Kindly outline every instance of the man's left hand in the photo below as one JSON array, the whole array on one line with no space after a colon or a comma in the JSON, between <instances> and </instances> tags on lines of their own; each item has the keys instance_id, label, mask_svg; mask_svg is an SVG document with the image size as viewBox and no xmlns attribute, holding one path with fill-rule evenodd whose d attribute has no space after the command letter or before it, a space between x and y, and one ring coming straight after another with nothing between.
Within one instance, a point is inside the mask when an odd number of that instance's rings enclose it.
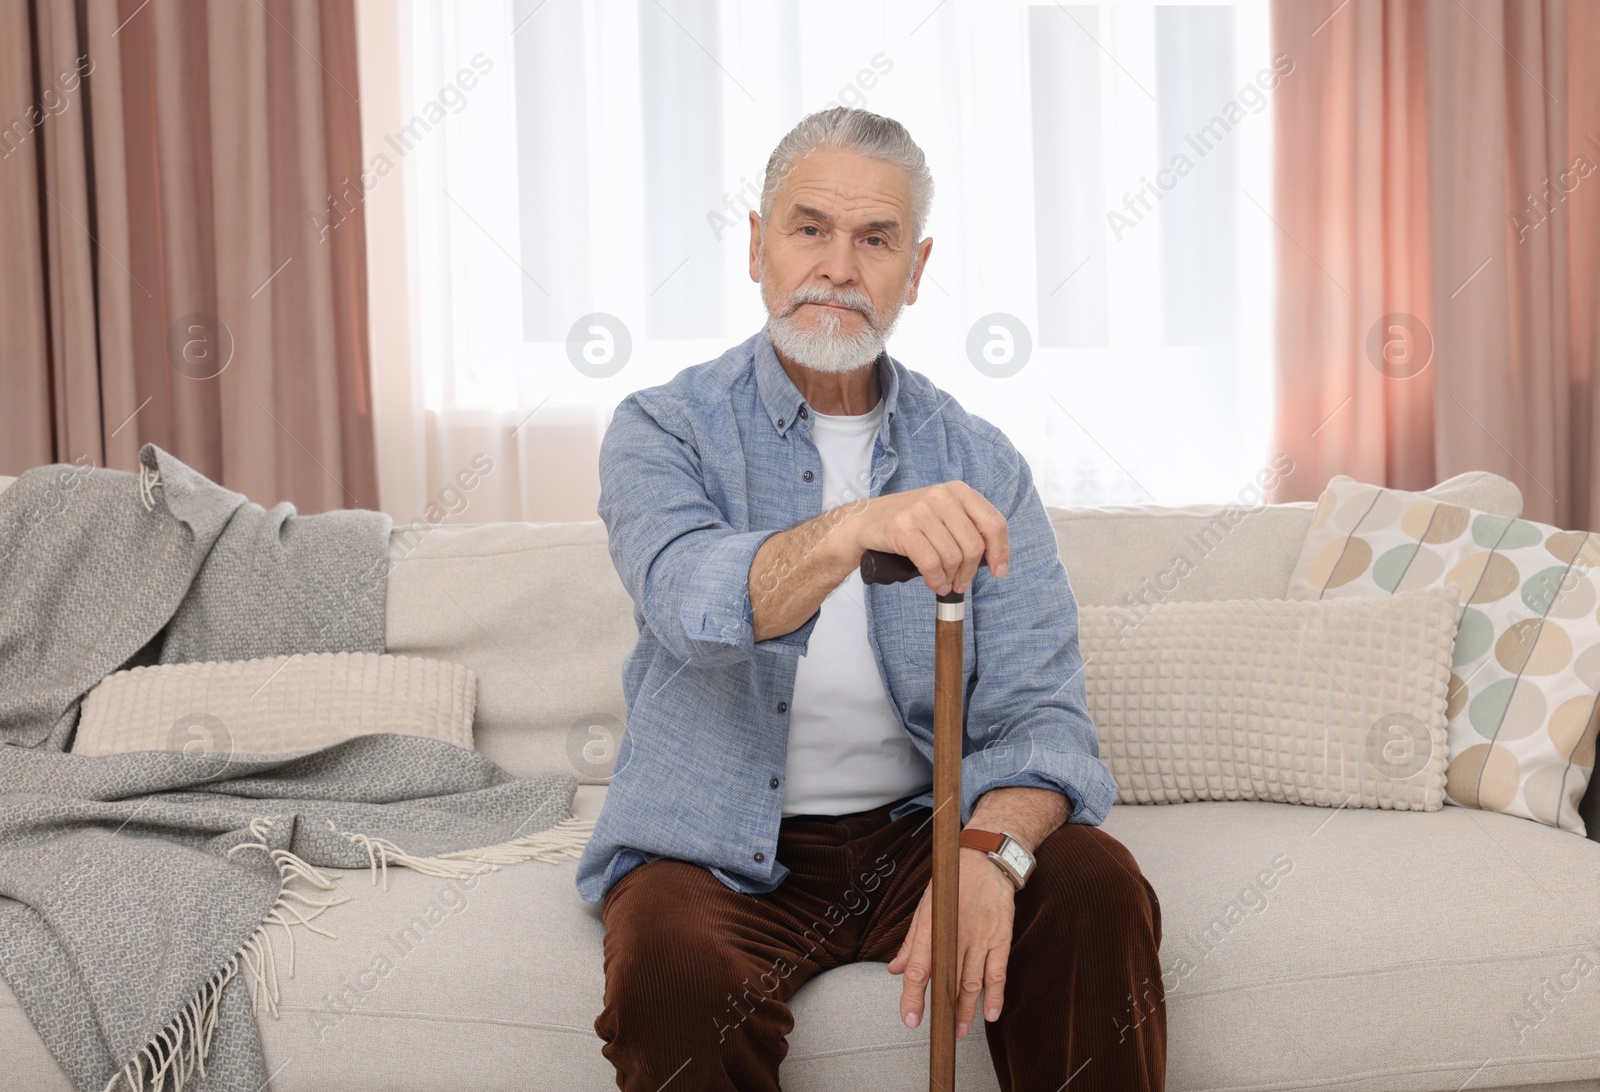
<instances>
[{"instance_id":1,"label":"man's left hand","mask_svg":"<svg viewBox=\"0 0 1600 1092\"><path fill-rule=\"evenodd\" d=\"M1000 1014L1015 911L1015 888L996 863L979 850L964 846L959 849L958 911L956 1035L964 1039L972 1026L979 989L983 990L987 1020L994 1021ZM901 1008L902 1020L913 1029L921 1022L932 966L932 882L923 893L899 952L888 965L889 973L904 974Z\"/></svg>"}]
</instances>

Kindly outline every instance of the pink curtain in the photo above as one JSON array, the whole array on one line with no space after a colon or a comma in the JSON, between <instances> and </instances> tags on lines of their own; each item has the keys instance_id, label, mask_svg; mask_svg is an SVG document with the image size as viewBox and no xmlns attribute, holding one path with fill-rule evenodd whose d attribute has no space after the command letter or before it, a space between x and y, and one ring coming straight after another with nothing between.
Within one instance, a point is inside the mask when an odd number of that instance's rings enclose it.
<instances>
[{"instance_id":1,"label":"pink curtain","mask_svg":"<svg viewBox=\"0 0 1600 1092\"><path fill-rule=\"evenodd\" d=\"M288 499L304 512L377 505L368 366L363 222L359 203L326 231L328 194L360 193L361 155L353 0L301 0L81 3L71 0L0 4L0 209L8 245L0 249L0 327L8 332L0 406L0 474L58 460L132 469L141 444L154 441L214 479L265 505Z\"/></svg>"},{"instance_id":2,"label":"pink curtain","mask_svg":"<svg viewBox=\"0 0 1600 1092\"><path fill-rule=\"evenodd\" d=\"M1585 529L1600 523L1600 484L1594 473L1600 394L1594 383L1597 268L1600 264L1600 71L1591 59L1600 43L1600 5L1552 0L1274 0L1273 52L1293 57L1296 69L1277 89L1275 132L1279 269L1276 444L1305 470L1285 479L1272 500L1309 499L1336 473L1411 490L1468 469L1489 469L1518 482L1529 518Z\"/></svg>"}]
</instances>

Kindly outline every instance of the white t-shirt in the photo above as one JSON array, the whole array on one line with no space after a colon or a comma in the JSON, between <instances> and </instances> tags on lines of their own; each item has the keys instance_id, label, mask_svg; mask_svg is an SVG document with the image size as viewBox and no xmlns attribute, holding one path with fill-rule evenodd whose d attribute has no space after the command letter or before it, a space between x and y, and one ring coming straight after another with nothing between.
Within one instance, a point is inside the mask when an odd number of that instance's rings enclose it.
<instances>
[{"instance_id":1,"label":"white t-shirt","mask_svg":"<svg viewBox=\"0 0 1600 1092\"><path fill-rule=\"evenodd\" d=\"M838 815L867 810L931 788L933 772L900 722L891 704L868 638L864 585L858 571L853 571L824 601L809 639L807 654L798 659L790 717L782 814ZM821 459L824 510L869 495L872 452L884 409L882 398L868 414L847 417L813 412L812 438Z\"/></svg>"}]
</instances>

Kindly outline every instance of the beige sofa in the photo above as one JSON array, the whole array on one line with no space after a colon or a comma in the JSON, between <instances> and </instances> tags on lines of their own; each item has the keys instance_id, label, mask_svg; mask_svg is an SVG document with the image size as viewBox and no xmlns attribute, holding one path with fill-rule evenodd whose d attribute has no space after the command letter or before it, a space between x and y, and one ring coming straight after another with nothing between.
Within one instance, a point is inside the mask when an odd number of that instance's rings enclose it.
<instances>
[{"instance_id":1,"label":"beige sofa","mask_svg":"<svg viewBox=\"0 0 1600 1092\"><path fill-rule=\"evenodd\" d=\"M1600 974L1574 969L1600 966L1600 844L1526 820L1452 807L1430 813L1322 809L1251 801L1114 807L1104 826L1131 848L1162 900L1171 1091L1279 1089L1600 1092ZM283 979L280 1017L259 1016L273 1090L601 1090L616 1086L593 1029L603 990L599 907L577 897L573 863L519 865L465 885L391 868L385 893L363 871L342 874L340 887L354 899L320 919L338 938L299 934L294 977ZM465 662L480 676L477 747L515 774L564 769L580 775L575 811L598 815L624 714L619 668L635 637L629 601L613 571L599 524L443 526L395 534L389 604L389 650ZM1251 507L1130 507L1052 511L1061 553L1080 603L1116 603L1158 579L1183 552L1195 566L1166 599L1282 597L1311 513L1311 504ZM898 981L880 964L858 964L822 974L798 991L783 1081L792 1092L896 1092L926 1087L926 1030L909 1031L897 1020ZM55 1092L70 1087L1 981L0 1039L7 1061L3 1087ZM1471 506L1515 516L1522 498L1509 481L1480 472L1451 478L1434 492ZM961 1088L997 1089L981 1032L958 1046ZM1140 1012L1131 999L1106 1014L1126 1024ZM1584 809L1592 832L1600 834L1594 791Z\"/></svg>"}]
</instances>

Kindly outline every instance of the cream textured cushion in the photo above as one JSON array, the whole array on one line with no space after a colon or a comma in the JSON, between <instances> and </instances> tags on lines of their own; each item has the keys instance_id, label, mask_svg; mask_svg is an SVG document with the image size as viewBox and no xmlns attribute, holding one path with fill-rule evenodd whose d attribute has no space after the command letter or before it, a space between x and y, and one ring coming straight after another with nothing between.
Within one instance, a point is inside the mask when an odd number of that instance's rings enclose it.
<instances>
[{"instance_id":1,"label":"cream textured cushion","mask_svg":"<svg viewBox=\"0 0 1600 1092\"><path fill-rule=\"evenodd\" d=\"M1203 800L1259 800L1303 804L1433 811L1443 806L1446 690L1458 607L1457 588L1449 586L1412 595L1323 603L1258 599L1156 604L1137 616L1117 607L1081 607L1080 630L1089 711L1097 726L1102 757L1118 781L1118 803L1170 803Z\"/></svg>"},{"instance_id":2,"label":"cream textured cushion","mask_svg":"<svg viewBox=\"0 0 1600 1092\"><path fill-rule=\"evenodd\" d=\"M84 702L72 752L97 755L154 750L240 754L278 754L318 749L366 733L397 733L435 738L471 750L477 678L465 665L414 657L342 652L293 655L244 661L186 663L138 667L113 673L91 690Z\"/></svg>"},{"instance_id":3,"label":"cream textured cushion","mask_svg":"<svg viewBox=\"0 0 1600 1092\"><path fill-rule=\"evenodd\" d=\"M1364 484L1342 475L1333 478L1319 501L1288 589L1289 598L1327 601L1347 597L1382 597L1453 581L1461 585L1463 604L1454 654L1448 706L1448 802L1512 814L1582 834L1586 826L1577 809L1592 772L1600 720L1600 535L1499 516L1417 494Z\"/></svg>"}]
</instances>

